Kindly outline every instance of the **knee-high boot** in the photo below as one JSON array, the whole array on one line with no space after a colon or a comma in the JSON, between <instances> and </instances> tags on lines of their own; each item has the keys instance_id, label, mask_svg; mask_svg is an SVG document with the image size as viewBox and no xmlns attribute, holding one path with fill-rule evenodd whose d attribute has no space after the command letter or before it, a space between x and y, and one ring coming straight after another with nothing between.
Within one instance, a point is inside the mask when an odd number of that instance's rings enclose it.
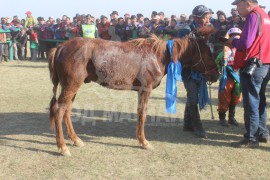
<instances>
[{"instance_id":1,"label":"knee-high boot","mask_svg":"<svg viewBox=\"0 0 270 180\"><path fill-rule=\"evenodd\" d=\"M186 131L194 131L194 126L193 128L192 122L189 111L188 105L186 103L185 107L184 116L184 125L183 130Z\"/></svg>"},{"instance_id":2,"label":"knee-high boot","mask_svg":"<svg viewBox=\"0 0 270 180\"><path fill-rule=\"evenodd\" d=\"M218 112L219 116L219 124L226 127L229 127L229 125L226 120L226 112L222 112L220 111Z\"/></svg>"},{"instance_id":3,"label":"knee-high boot","mask_svg":"<svg viewBox=\"0 0 270 180\"><path fill-rule=\"evenodd\" d=\"M190 114L189 112L191 118L194 129L194 132L197 137L203 138L207 138L207 134L204 129L202 125L202 123L200 117L199 110L197 104L195 105L190 105L188 106L189 110Z\"/></svg>"},{"instance_id":4,"label":"knee-high boot","mask_svg":"<svg viewBox=\"0 0 270 180\"><path fill-rule=\"evenodd\" d=\"M228 123L232 125L238 126L238 123L235 118L235 106L230 106L229 109Z\"/></svg>"}]
</instances>

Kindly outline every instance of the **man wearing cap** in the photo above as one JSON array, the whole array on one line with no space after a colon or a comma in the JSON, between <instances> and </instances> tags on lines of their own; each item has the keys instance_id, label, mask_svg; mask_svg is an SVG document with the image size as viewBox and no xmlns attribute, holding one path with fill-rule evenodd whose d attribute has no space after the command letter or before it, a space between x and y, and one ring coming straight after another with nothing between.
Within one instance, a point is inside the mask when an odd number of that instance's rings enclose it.
<instances>
[{"instance_id":1,"label":"man wearing cap","mask_svg":"<svg viewBox=\"0 0 270 180\"><path fill-rule=\"evenodd\" d=\"M27 47L26 48L27 39L26 28L22 27L21 26L20 31L14 38L14 42L16 42L18 52L18 56L20 60L25 60L25 50Z\"/></svg>"},{"instance_id":2,"label":"man wearing cap","mask_svg":"<svg viewBox=\"0 0 270 180\"><path fill-rule=\"evenodd\" d=\"M127 26L126 25L126 30L127 38L130 39L134 39L138 38L139 29L137 21L137 17L136 15L132 15L131 18L131 24Z\"/></svg>"},{"instance_id":3,"label":"man wearing cap","mask_svg":"<svg viewBox=\"0 0 270 180\"><path fill-rule=\"evenodd\" d=\"M236 5L238 11L241 16L246 18L246 21L240 39L237 39L232 37L227 41L228 45L231 45L237 49L235 56L235 61L234 68L240 68L240 79L243 98L244 116L244 120L246 131L244 135L244 139L239 142L232 143L232 146L242 148L255 148L259 146L259 142L263 142L267 143L269 140L269 131L267 128L266 99L265 93L267 84L270 78L269 68L270 66L270 46L269 42L270 36L270 19L264 10L259 7L257 0L235 0L231 5Z\"/></svg>"},{"instance_id":4,"label":"man wearing cap","mask_svg":"<svg viewBox=\"0 0 270 180\"><path fill-rule=\"evenodd\" d=\"M127 41L126 27L127 27L125 24L125 20L121 17L119 17L118 20L118 22L115 28L115 33L120 37L121 41Z\"/></svg>"},{"instance_id":5,"label":"man wearing cap","mask_svg":"<svg viewBox=\"0 0 270 180\"><path fill-rule=\"evenodd\" d=\"M80 26L79 31L80 35L85 38L98 38L98 31L96 25L95 25L92 17L89 13L86 17L85 21L86 21L85 23Z\"/></svg>"},{"instance_id":6,"label":"man wearing cap","mask_svg":"<svg viewBox=\"0 0 270 180\"><path fill-rule=\"evenodd\" d=\"M204 129L201 121L198 107L199 97L199 90L201 86L200 86L203 81L201 79L199 82L195 79L192 78L192 74L198 73L193 71L192 71L190 67L183 67L182 72L182 77L187 94L187 101L185 106L184 117L184 131L189 131L194 132L195 135L200 138L207 138L207 134ZM198 5L193 9L192 13L194 20L188 28L182 29L179 30L178 37L185 37L186 35L190 35L190 34L196 37L197 35L196 33L198 28L209 25L210 21L211 13L209 9L206 6L202 5Z\"/></svg>"},{"instance_id":7,"label":"man wearing cap","mask_svg":"<svg viewBox=\"0 0 270 180\"><path fill-rule=\"evenodd\" d=\"M111 38L111 37L108 32L108 29L110 25L110 22L109 22L107 17L103 15L99 18L101 19L101 22L102 23L98 24L98 29L100 38L107 40L110 40Z\"/></svg>"},{"instance_id":8,"label":"man wearing cap","mask_svg":"<svg viewBox=\"0 0 270 180\"><path fill-rule=\"evenodd\" d=\"M165 27L164 22L160 20L160 16L159 15L155 15L152 19L151 32L152 33L158 36L160 35L160 33L165 31Z\"/></svg>"},{"instance_id":9,"label":"man wearing cap","mask_svg":"<svg viewBox=\"0 0 270 180\"><path fill-rule=\"evenodd\" d=\"M187 18L185 14L181 14L180 16L180 20L178 24L179 27L182 28L184 28L187 24L188 26L187 19Z\"/></svg>"},{"instance_id":10,"label":"man wearing cap","mask_svg":"<svg viewBox=\"0 0 270 180\"><path fill-rule=\"evenodd\" d=\"M229 22L233 21L233 17L238 14L238 12L236 8L232 8L231 11L231 16L227 18L228 23Z\"/></svg>"},{"instance_id":11,"label":"man wearing cap","mask_svg":"<svg viewBox=\"0 0 270 180\"><path fill-rule=\"evenodd\" d=\"M52 24L54 20L54 19L51 15L48 19L48 21Z\"/></svg>"},{"instance_id":12,"label":"man wearing cap","mask_svg":"<svg viewBox=\"0 0 270 180\"><path fill-rule=\"evenodd\" d=\"M163 11L161 11L157 14L160 16L160 21L163 21L164 22L165 15Z\"/></svg>"},{"instance_id":13,"label":"man wearing cap","mask_svg":"<svg viewBox=\"0 0 270 180\"><path fill-rule=\"evenodd\" d=\"M17 17L14 21L13 19L14 26L13 24L10 30L11 30L12 41L13 43L13 58L14 60L18 59L18 53L17 55L18 50L17 49L17 45L15 39L16 35L19 34L22 27L20 23L20 21Z\"/></svg>"},{"instance_id":14,"label":"man wearing cap","mask_svg":"<svg viewBox=\"0 0 270 180\"><path fill-rule=\"evenodd\" d=\"M118 12L116 11L112 11L111 16L111 21L113 19L117 21L118 21Z\"/></svg>"}]
</instances>

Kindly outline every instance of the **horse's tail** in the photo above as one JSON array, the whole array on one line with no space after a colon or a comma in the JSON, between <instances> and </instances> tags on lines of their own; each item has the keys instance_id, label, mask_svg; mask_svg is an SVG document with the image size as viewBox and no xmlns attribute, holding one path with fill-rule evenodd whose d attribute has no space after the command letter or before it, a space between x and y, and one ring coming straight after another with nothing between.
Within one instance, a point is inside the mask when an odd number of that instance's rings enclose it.
<instances>
[{"instance_id":1,"label":"horse's tail","mask_svg":"<svg viewBox=\"0 0 270 180\"><path fill-rule=\"evenodd\" d=\"M57 87L59 83L59 80L55 66L55 60L58 48L52 48L49 53L48 60L49 65L50 77L52 81L53 85L53 96L51 100L49 109L50 113L50 125L51 129L54 129L55 125L55 114L58 108L58 102L56 98L57 91Z\"/></svg>"}]
</instances>

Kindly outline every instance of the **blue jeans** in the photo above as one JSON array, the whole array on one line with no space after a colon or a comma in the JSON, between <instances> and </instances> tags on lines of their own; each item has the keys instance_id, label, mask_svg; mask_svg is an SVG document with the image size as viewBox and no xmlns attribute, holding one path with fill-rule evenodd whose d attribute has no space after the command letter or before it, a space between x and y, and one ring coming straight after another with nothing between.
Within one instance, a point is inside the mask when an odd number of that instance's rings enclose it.
<instances>
[{"instance_id":1,"label":"blue jeans","mask_svg":"<svg viewBox=\"0 0 270 180\"><path fill-rule=\"evenodd\" d=\"M199 101L199 93L200 83L196 82L196 80L192 79L191 73L192 75L191 68L187 67L183 67L182 70L182 78L184 85L185 88L187 93L187 100L186 105L197 105Z\"/></svg>"},{"instance_id":2,"label":"blue jeans","mask_svg":"<svg viewBox=\"0 0 270 180\"><path fill-rule=\"evenodd\" d=\"M244 136L247 139L251 141L258 141L259 136L261 135L265 137L269 137L269 131L267 128L267 121L266 100L265 93L267 84L270 78L270 73L269 71L270 65L262 65L261 67L257 67L253 75L252 76L245 74L241 71L240 78L240 82L242 90L243 100L244 113L244 117L246 132Z\"/></svg>"}]
</instances>

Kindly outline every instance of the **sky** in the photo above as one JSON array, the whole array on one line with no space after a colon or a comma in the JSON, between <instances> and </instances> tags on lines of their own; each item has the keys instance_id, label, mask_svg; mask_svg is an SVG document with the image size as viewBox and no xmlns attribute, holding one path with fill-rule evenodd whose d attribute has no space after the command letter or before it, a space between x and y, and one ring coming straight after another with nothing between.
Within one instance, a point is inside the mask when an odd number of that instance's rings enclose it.
<instances>
[{"instance_id":1,"label":"sky","mask_svg":"<svg viewBox=\"0 0 270 180\"><path fill-rule=\"evenodd\" d=\"M190 15L194 7L198 5L203 4L210 8L215 12L218 10L223 10L229 17L230 13L230 9L236 6L231 6L232 0L113 0L94 0L96 1L88 0L47 0L43 1L35 0L16 0L16 2L13 6L9 1L1 1L1 6L6 8L1 8L0 17L4 17L8 16L12 18L14 15L18 15L20 20L26 17L25 12L29 10L32 12L34 17L42 16L46 20L49 16L53 16L54 18L61 17L65 14L72 18L76 13L83 14L90 14L96 18L99 18L101 14L109 17L109 14L113 11L118 11L120 17L127 13L133 14L142 13L146 17L150 17L152 11L163 11L166 17L169 17L173 14L179 17L183 13L187 15ZM270 0L259 0L259 4L266 6L267 13L270 9Z\"/></svg>"}]
</instances>

